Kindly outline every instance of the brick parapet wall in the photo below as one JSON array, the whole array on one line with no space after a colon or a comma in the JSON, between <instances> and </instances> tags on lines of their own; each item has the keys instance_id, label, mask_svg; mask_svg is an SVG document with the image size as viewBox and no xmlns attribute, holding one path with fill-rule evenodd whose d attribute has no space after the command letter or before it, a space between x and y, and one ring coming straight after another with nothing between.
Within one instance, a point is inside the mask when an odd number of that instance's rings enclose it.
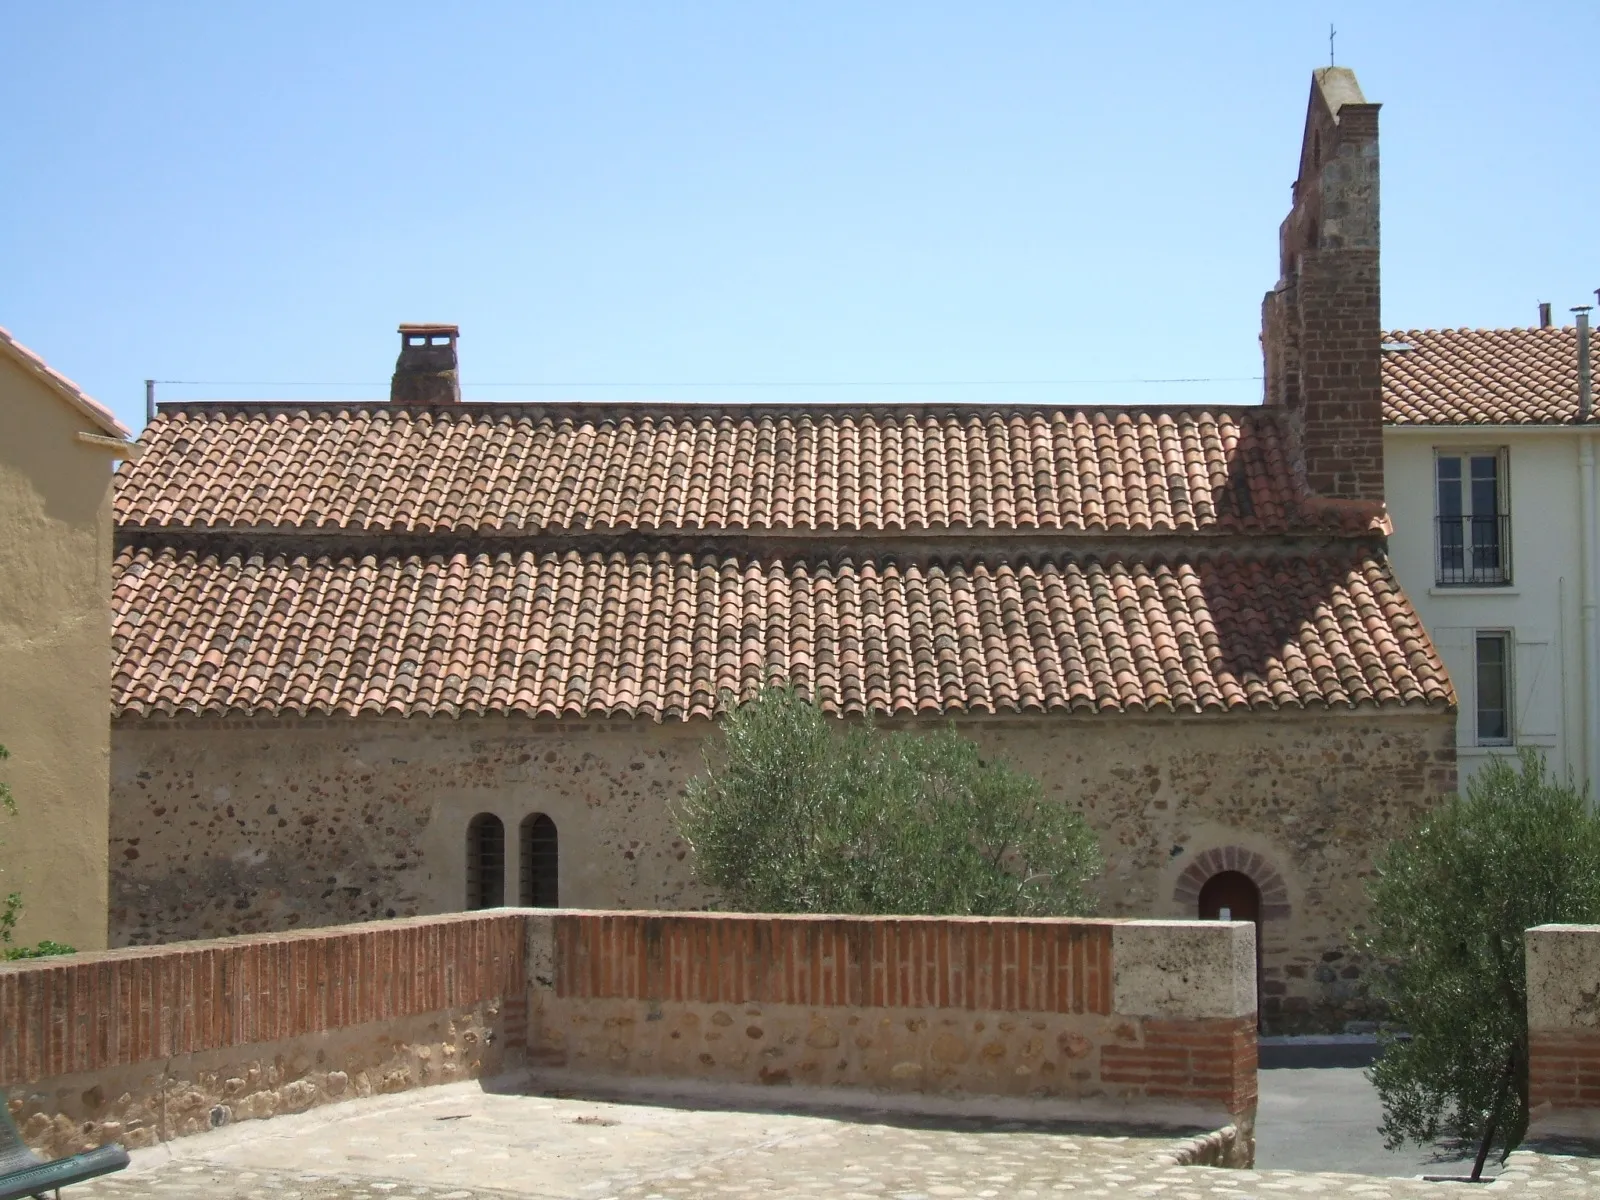
<instances>
[{"instance_id":1,"label":"brick parapet wall","mask_svg":"<svg viewBox=\"0 0 1600 1200\"><path fill-rule=\"evenodd\" d=\"M59 1155L111 1140L139 1147L244 1118L301 1110L333 1100L491 1073L520 1058L526 1025L525 919L516 912L496 911L81 954L0 965L0 1089L30 1144Z\"/></svg>"},{"instance_id":2,"label":"brick parapet wall","mask_svg":"<svg viewBox=\"0 0 1600 1200\"><path fill-rule=\"evenodd\" d=\"M1255 1100L1254 940L1250 925L1190 922L765 916L499 910L68 956L0 966L0 1088L31 1145L58 1154L115 1139L136 1146L345 1098L482 1075L523 1063L596 1075L823 1086L1073 1104L1083 1117L1239 1128L1238 1144L1249 1147Z\"/></svg>"},{"instance_id":3,"label":"brick parapet wall","mask_svg":"<svg viewBox=\"0 0 1600 1200\"><path fill-rule=\"evenodd\" d=\"M1216 1126L1233 1122L1250 1134L1256 1098L1253 928L1215 923L1039 919L802 917L598 912L530 916L530 965L539 982L531 989L529 1046L539 1067L585 1075L694 1079L723 1084L784 1084L1021 1099L1066 1106L1078 1115Z\"/></svg>"},{"instance_id":4,"label":"brick parapet wall","mask_svg":"<svg viewBox=\"0 0 1600 1200\"><path fill-rule=\"evenodd\" d=\"M523 993L525 937L519 915L473 915L427 918L75 955L0 966L0 1087L61 1075L289 1038L454 1009Z\"/></svg>"},{"instance_id":5,"label":"brick parapet wall","mask_svg":"<svg viewBox=\"0 0 1600 1200\"><path fill-rule=\"evenodd\" d=\"M1529 1050L1530 1137L1575 1137L1600 1142L1600 926L1548 925L1528 930L1526 935Z\"/></svg>"}]
</instances>

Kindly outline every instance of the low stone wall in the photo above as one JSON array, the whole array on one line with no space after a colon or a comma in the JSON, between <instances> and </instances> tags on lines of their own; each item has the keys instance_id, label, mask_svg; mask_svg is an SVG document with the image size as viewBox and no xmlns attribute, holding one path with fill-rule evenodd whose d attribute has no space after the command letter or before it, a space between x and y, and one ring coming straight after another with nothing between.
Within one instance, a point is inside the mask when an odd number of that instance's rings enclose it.
<instances>
[{"instance_id":1,"label":"low stone wall","mask_svg":"<svg viewBox=\"0 0 1600 1200\"><path fill-rule=\"evenodd\" d=\"M1050 1102L1053 1111L1096 1119L1239 1128L1248 1142L1257 1101L1253 927L1245 924L1049 919L785 917L709 914L553 913L530 916L529 1052L535 1066L586 1075L647 1077L1030 1099Z\"/></svg>"},{"instance_id":2,"label":"low stone wall","mask_svg":"<svg viewBox=\"0 0 1600 1200\"><path fill-rule=\"evenodd\" d=\"M136 1148L237 1120L303 1110L328 1101L483 1075L520 1061L526 1037L525 926L521 914L502 910L489 914L464 914L85 954L0 965L0 1090L30 1145L46 1153L63 1154L114 1140Z\"/></svg>"},{"instance_id":3,"label":"low stone wall","mask_svg":"<svg viewBox=\"0 0 1600 1200\"><path fill-rule=\"evenodd\" d=\"M1526 931L1526 960L1530 1041L1530 1138L1577 1138L1600 1141L1600 926L1546 925Z\"/></svg>"},{"instance_id":4,"label":"low stone wall","mask_svg":"<svg viewBox=\"0 0 1600 1200\"><path fill-rule=\"evenodd\" d=\"M1229 1130L1222 1155L1236 1165L1250 1161L1256 1093L1254 928L1247 923L774 916L503 910L111 951L0 965L0 1090L31 1146L58 1155L115 1139L135 1148L247 1118L301 1110L330 1101L485 1075L529 1062L537 1072L598 1082L628 1078L719 1086L759 1084L930 1097L970 1110L1023 1103L1041 1114Z\"/></svg>"}]
</instances>

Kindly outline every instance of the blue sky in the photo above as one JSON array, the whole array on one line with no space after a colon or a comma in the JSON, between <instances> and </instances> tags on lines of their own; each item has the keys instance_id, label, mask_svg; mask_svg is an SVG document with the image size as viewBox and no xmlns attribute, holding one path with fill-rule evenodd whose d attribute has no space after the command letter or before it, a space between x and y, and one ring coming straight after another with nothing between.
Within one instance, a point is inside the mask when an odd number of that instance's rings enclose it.
<instances>
[{"instance_id":1,"label":"blue sky","mask_svg":"<svg viewBox=\"0 0 1600 1200\"><path fill-rule=\"evenodd\" d=\"M1288 204L1311 69L1327 60L1327 26L1382 114L1385 322L1392 327L1530 324L1541 298L1565 311L1600 287L1600 157L1593 153L1595 6L1437 3L1204 5L705 3L26 3L5 0L0 105L10 118L0 150L0 322L136 427L143 422L143 378L227 382L160 386L163 398L384 396L402 319L458 321L468 399L947 400L1221 403L1259 398L1258 302L1276 277L1276 228ZM1177 377L1217 380L1203 385L1130 382Z\"/></svg>"}]
</instances>

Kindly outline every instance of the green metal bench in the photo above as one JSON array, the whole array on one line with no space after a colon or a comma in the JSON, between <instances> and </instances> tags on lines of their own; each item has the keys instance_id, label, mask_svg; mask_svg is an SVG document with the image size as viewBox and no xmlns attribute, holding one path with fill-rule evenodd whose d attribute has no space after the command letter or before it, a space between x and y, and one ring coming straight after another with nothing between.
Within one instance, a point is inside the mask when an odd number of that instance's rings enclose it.
<instances>
[{"instance_id":1,"label":"green metal bench","mask_svg":"<svg viewBox=\"0 0 1600 1200\"><path fill-rule=\"evenodd\" d=\"M20 1200L25 1197L46 1200L44 1193L54 1191L57 1200L62 1187L120 1170L128 1166L131 1158L121 1145L113 1144L53 1161L47 1161L34 1154L25 1144L0 1094L0 1200Z\"/></svg>"}]
</instances>

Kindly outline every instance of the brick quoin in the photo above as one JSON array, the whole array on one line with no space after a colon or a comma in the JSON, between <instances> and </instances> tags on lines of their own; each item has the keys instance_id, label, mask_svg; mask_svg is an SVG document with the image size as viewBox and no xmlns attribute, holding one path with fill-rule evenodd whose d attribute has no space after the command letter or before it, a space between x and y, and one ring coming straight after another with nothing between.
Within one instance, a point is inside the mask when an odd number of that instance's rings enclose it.
<instances>
[{"instance_id":1,"label":"brick quoin","mask_svg":"<svg viewBox=\"0 0 1600 1200\"><path fill-rule=\"evenodd\" d=\"M1104 1082L1135 1087L1151 1098L1189 1100L1222 1099L1231 1113L1252 1110L1257 1102L1257 1036L1254 1016L1237 1018L1181 1021L1146 1020L1142 1024L1139 1044L1108 1045L1101 1051L1101 1077Z\"/></svg>"},{"instance_id":2,"label":"brick quoin","mask_svg":"<svg viewBox=\"0 0 1600 1200\"><path fill-rule=\"evenodd\" d=\"M1286 411L1296 459L1294 467L1314 502L1370 509L1379 516L1383 499L1378 122L1379 105L1366 103L1352 72L1344 68L1324 68L1314 73L1292 209L1280 228L1280 278L1263 302L1262 331L1266 403Z\"/></svg>"},{"instance_id":3,"label":"brick quoin","mask_svg":"<svg viewBox=\"0 0 1600 1200\"><path fill-rule=\"evenodd\" d=\"M1557 1109L1600 1109L1600 1029L1572 1029L1563 1031L1534 1030L1530 1032L1529 1097L1532 1110L1547 1104Z\"/></svg>"}]
</instances>

